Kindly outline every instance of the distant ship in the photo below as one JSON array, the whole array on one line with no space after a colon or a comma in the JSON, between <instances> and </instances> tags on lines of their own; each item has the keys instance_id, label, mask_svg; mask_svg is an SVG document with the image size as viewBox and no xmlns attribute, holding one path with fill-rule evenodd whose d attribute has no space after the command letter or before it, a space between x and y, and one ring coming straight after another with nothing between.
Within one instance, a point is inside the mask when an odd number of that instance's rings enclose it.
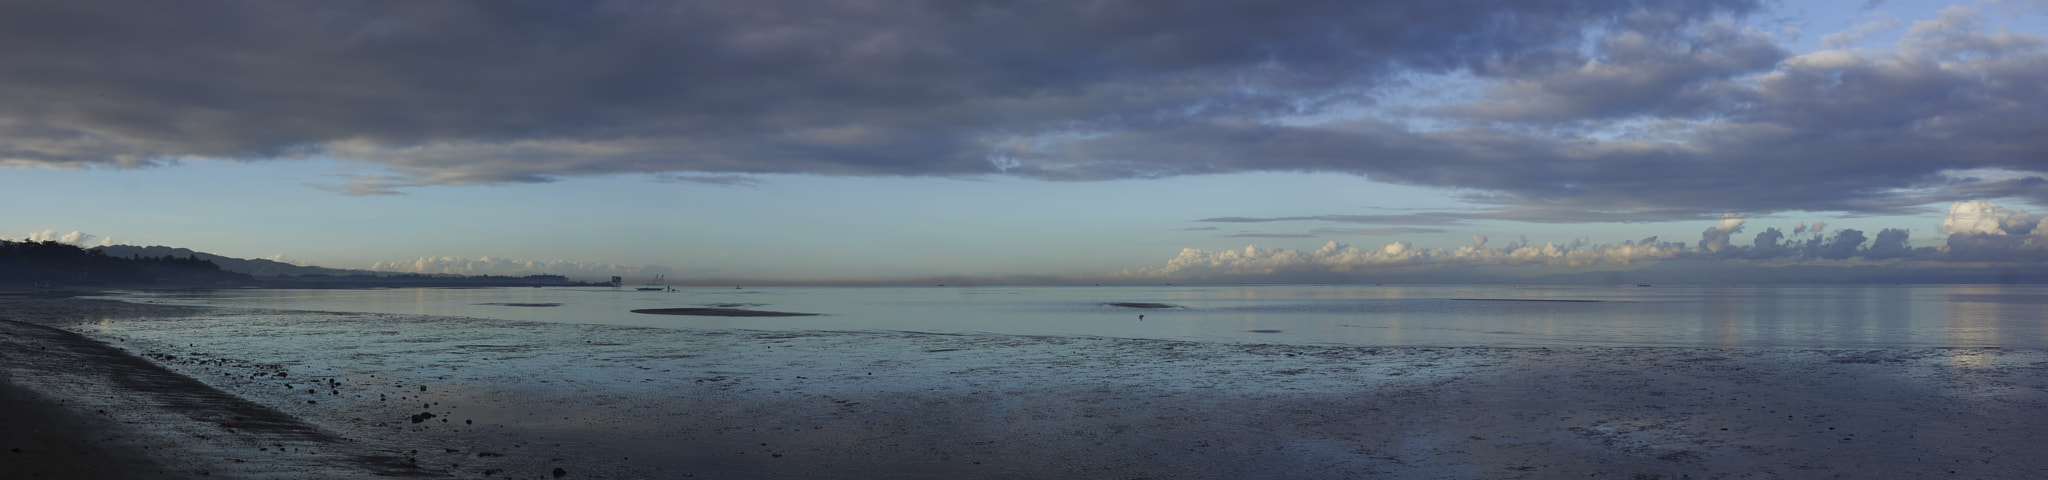
<instances>
[{"instance_id":1,"label":"distant ship","mask_svg":"<svg viewBox=\"0 0 2048 480\"><path fill-rule=\"evenodd\" d=\"M637 287L636 290L641 291L664 291L670 289L665 284L665 279L663 275L657 275L656 279L640 287Z\"/></svg>"}]
</instances>

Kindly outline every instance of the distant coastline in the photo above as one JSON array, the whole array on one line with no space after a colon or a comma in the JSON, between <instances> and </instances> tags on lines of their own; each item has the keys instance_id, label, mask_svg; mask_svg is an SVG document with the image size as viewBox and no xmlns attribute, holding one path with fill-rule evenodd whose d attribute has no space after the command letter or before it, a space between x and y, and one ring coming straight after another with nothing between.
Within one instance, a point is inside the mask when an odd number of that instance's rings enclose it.
<instances>
[{"instance_id":1,"label":"distant coastline","mask_svg":"<svg viewBox=\"0 0 2048 480\"><path fill-rule=\"evenodd\" d=\"M612 286L611 283L575 281L561 275L502 276L490 275L475 276L459 275L394 274L388 275L342 275L312 275L257 277L253 283L260 287L283 288L383 288L408 287L578 287Z\"/></svg>"},{"instance_id":2,"label":"distant coastline","mask_svg":"<svg viewBox=\"0 0 2048 480\"><path fill-rule=\"evenodd\" d=\"M268 260L247 260L165 247L102 247L89 249L53 241L17 242L0 240L0 290L61 296L67 291L124 288L397 288L420 287L573 287L608 286L612 284L572 280L562 275L541 274L521 276L392 273L293 266ZM279 270L278 265L297 270ZM284 271L303 273L274 273Z\"/></svg>"}]
</instances>

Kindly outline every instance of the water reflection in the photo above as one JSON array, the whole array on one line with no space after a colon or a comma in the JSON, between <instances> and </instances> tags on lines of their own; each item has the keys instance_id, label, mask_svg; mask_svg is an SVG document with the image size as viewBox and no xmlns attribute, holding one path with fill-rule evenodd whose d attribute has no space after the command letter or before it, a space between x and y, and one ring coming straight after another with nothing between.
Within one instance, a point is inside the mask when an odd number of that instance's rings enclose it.
<instances>
[{"instance_id":1,"label":"water reflection","mask_svg":"<svg viewBox=\"0 0 2048 480\"><path fill-rule=\"evenodd\" d=\"M2000 320L2014 304L2002 299L2003 288L1987 286L1952 286L1947 289L1946 333L1950 346L1963 347L1993 346L1998 344L2001 328ZM1993 366L1994 357L1980 350L1960 350L1949 356L1952 365L1969 371L1984 369Z\"/></svg>"},{"instance_id":2,"label":"water reflection","mask_svg":"<svg viewBox=\"0 0 2048 480\"><path fill-rule=\"evenodd\" d=\"M1759 324L1744 326L1742 320L1741 304L1728 297L1717 297L1718 301L1709 301L1700 309L1701 319L1698 325L1702 340L1709 340L1726 345L1740 344L1743 340L1742 336L1745 330L1751 330L1755 333L1766 334L1765 338L1774 338L1776 322L1756 322ZM1767 296L1758 301L1776 304L1778 296ZM1766 314L1774 318L1776 314L1775 308L1770 308Z\"/></svg>"},{"instance_id":3,"label":"water reflection","mask_svg":"<svg viewBox=\"0 0 2048 480\"><path fill-rule=\"evenodd\" d=\"M1910 330L1911 321L1915 314L1914 290L1899 287L1881 291L1874 296L1873 301L1874 306L1871 325L1867 340L1871 342L1879 341L1885 336Z\"/></svg>"}]
</instances>

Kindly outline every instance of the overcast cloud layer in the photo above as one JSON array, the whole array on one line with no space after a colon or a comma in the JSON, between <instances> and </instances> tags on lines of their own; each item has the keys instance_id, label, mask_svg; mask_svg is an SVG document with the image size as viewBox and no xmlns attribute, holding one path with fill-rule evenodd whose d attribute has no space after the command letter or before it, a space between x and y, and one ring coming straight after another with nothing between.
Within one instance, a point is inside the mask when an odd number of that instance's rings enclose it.
<instances>
[{"instance_id":1,"label":"overcast cloud layer","mask_svg":"<svg viewBox=\"0 0 2048 480\"><path fill-rule=\"evenodd\" d=\"M1983 27L1985 12L1959 7L1911 25L1874 24L1828 38L1838 47L1871 29L1906 28L1904 40L1891 48L1791 52L1782 29L1762 25L1755 2L1735 0L1160 2L1033 1L743 2L332 1L328 2L23 0L0 3L0 166L145 166L187 158L271 159L326 155L385 169L317 185L348 194L394 194L419 186L551 181L576 176L641 173L685 183L747 184L746 174L1019 176L1059 181L1258 171L1340 171L1386 182L1452 188L1499 208L1490 215L1533 221L1641 221L1794 210L1893 213L1932 202L2009 197L2048 202L2042 162L2048 151L2048 38ZM1455 86L1470 92L1431 103L1412 101Z\"/></svg>"}]
</instances>

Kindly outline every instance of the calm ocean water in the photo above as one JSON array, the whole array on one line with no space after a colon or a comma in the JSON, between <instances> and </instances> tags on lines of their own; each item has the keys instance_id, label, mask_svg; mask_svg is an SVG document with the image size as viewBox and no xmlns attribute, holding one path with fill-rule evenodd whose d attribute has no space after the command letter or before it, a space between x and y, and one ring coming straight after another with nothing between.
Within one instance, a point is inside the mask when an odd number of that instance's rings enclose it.
<instances>
[{"instance_id":1,"label":"calm ocean water","mask_svg":"<svg viewBox=\"0 0 2048 480\"><path fill-rule=\"evenodd\" d=\"M1419 286L1307 285L1251 286L820 287L679 288L676 292L642 292L627 288L527 288L324 290L229 290L205 292L127 292L115 298L150 303L455 316L511 320L667 327L1063 335L1208 341L1389 346L1689 346L1828 348L1963 347L2048 347L2048 285L1592 286L1427 285ZM748 309L825 314L813 317L743 318L630 314L632 309L737 305ZM1144 309L1114 306L1109 303L1162 303L1180 308ZM543 307L493 305L509 303L560 305Z\"/></svg>"}]
</instances>

